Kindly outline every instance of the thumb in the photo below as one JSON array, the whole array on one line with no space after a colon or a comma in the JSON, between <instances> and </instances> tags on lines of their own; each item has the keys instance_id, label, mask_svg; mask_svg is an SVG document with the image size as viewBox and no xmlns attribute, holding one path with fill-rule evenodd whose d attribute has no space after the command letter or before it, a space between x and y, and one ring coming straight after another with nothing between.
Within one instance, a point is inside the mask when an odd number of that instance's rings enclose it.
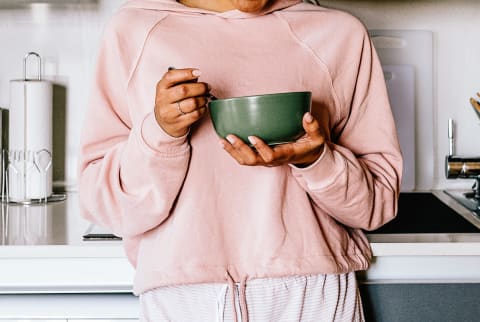
<instances>
[{"instance_id":1,"label":"thumb","mask_svg":"<svg viewBox=\"0 0 480 322\"><path fill-rule=\"evenodd\" d=\"M307 134L312 137L317 137L321 136L320 129L320 125L319 123L313 116L310 112L308 112L304 114L303 119L303 127Z\"/></svg>"}]
</instances>

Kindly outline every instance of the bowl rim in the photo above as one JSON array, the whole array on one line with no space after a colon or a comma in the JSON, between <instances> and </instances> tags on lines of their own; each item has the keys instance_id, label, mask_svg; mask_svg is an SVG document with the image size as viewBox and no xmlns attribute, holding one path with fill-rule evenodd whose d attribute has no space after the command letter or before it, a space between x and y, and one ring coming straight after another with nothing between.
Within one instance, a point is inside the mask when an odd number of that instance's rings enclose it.
<instances>
[{"instance_id":1,"label":"bowl rim","mask_svg":"<svg viewBox=\"0 0 480 322\"><path fill-rule=\"evenodd\" d=\"M293 92L281 92L275 93L259 94L253 95L241 96L226 98L217 98L210 101L209 103L220 102L225 102L238 100L242 99L262 98L266 97L279 96L288 95L288 96L296 94L308 94L312 95L312 91L295 91Z\"/></svg>"}]
</instances>

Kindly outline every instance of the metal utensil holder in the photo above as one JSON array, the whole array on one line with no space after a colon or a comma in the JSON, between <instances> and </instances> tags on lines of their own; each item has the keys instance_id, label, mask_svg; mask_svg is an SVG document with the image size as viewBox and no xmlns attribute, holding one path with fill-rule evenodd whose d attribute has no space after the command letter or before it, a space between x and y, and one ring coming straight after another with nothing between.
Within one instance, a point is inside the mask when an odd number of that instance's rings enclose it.
<instances>
[{"instance_id":1,"label":"metal utensil holder","mask_svg":"<svg viewBox=\"0 0 480 322\"><path fill-rule=\"evenodd\" d=\"M54 193L51 195L46 195L47 173L50 169L52 165L52 156L49 151L43 150L34 152L30 151L14 151L2 150L1 165L2 172L1 195L1 201L4 203L30 205L61 201L66 200L66 195ZM38 174L42 179L38 184L42 186L36 187L30 186L27 179L30 174ZM29 198L28 193L29 189L36 189L44 192L44 195L37 198ZM9 185L10 180L16 181L16 185ZM18 190L14 192L9 190L11 186ZM16 196L15 200L11 198L12 194ZM24 196L19 199L18 196Z\"/></svg>"}]
</instances>

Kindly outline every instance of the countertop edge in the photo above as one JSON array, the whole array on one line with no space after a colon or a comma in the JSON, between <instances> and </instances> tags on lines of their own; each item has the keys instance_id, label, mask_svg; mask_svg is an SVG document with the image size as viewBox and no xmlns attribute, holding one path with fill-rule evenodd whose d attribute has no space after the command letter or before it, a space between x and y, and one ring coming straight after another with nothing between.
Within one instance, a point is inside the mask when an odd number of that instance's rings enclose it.
<instances>
[{"instance_id":1,"label":"countertop edge","mask_svg":"<svg viewBox=\"0 0 480 322\"><path fill-rule=\"evenodd\" d=\"M372 252L374 257L383 256L480 256L480 234L413 234L383 235L380 234L376 235L367 235L371 246ZM118 258L122 258L127 259L121 241L109 241L107 242L87 242L81 245L18 245L0 246L0 261L11 259L44 259L95 258L99 259Z\"/></svg>"}]
</instances>

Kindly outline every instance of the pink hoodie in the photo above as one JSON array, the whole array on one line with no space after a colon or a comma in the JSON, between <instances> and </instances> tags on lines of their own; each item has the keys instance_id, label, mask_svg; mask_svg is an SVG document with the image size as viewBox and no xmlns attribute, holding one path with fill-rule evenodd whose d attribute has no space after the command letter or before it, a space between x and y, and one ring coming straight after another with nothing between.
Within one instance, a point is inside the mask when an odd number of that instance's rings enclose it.
<instances>
[{"instance_id":1,"label":"pink hoodie","mask_svg":"<svg viewBox=\"0 0 480 322\"><path fill-rule=\"evenodd\" d=\"M236 10L220 13L186 7L172 0L134 1L126 2L107 26L99 55L98 65L82 141L80 169L80 196L83 215L88 219L109 228L123 239L128 258L136 268L135 294L164 285L210 282L243 281L254 278L348 272L367 268L371 254L369 244L362 230L376 229L396 215L402 161L381 67L364 26L349 14L290 0L277 0L261 14L247 14ZM332 140L319 160L307 168L302 169L287 165L273 168L241 166L222 149L208 114L192 128L187 137L171 138L156 123L153 111L156 84L170 66L199 68L202 73L200 80L212 85L212 94L220 98L265 93L308 90L313 92L312 112L317 118L325 108L330 116Z\"/></svg>"}]
</instances>

